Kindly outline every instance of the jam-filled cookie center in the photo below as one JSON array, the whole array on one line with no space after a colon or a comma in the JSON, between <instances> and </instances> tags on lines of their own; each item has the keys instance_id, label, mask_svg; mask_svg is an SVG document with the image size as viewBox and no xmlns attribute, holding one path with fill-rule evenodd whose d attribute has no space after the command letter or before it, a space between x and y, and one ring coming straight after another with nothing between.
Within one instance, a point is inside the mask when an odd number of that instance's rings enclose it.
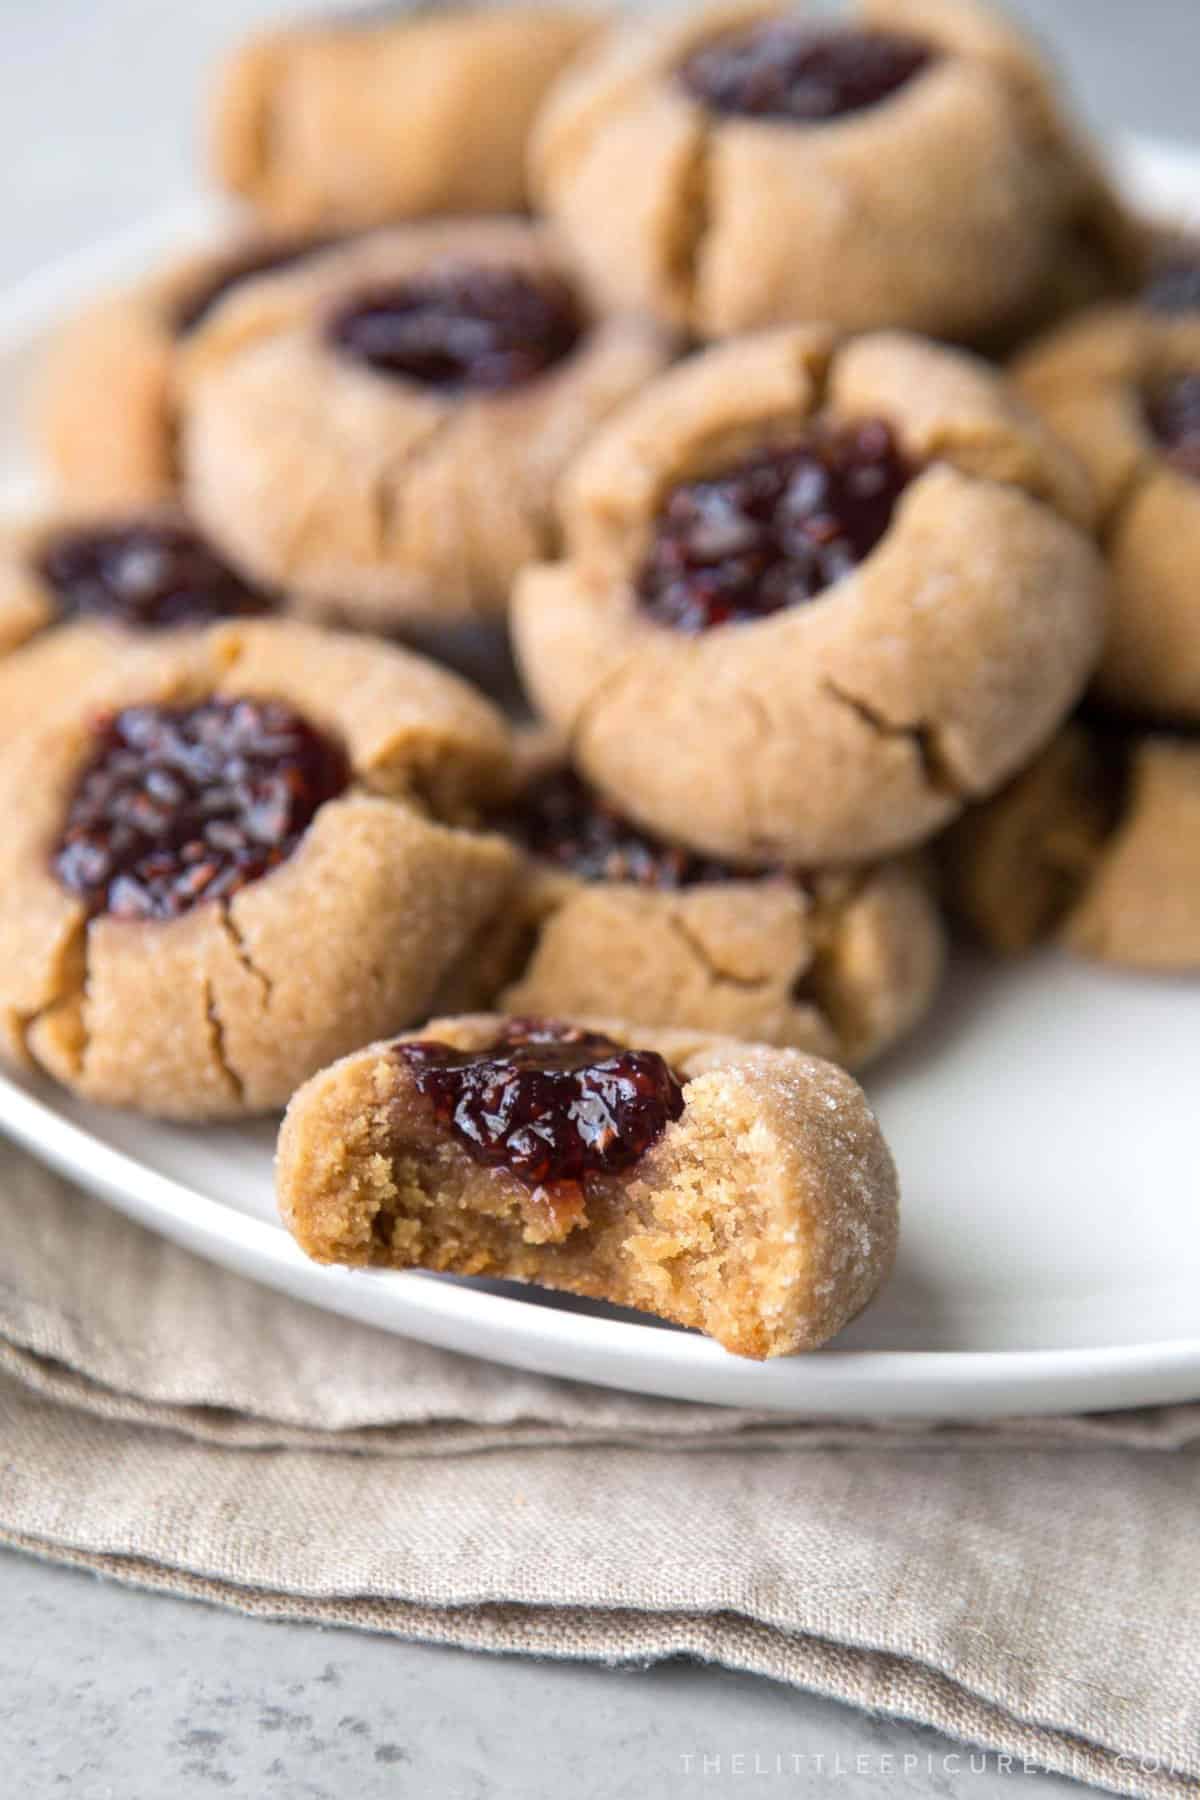
<instances>
[{"instance_id":1,"label":"jam-filled cookie center","mask_svg":"<svg viewBox=\"0 0 1200 1800\"><path fill-rule=\"evenodd\" d=\"M1179 472L1200 482L1200 371L1190 371L1157 385L1145 398L1145 411L1152 432L1169 463Z\"/></svg>"},{"instance_id":2,"label":"jam-filled cookie center","mask_svg":"<svg viewBox=\"0 0 1200 1800\"><path fill-rule=\"evenodd\" d=\"M210 700L183 708L151 705L128 708L102 721L96 729L91 756L79 775L52 863L60 884L82 900L90 912L128 919L173 919L203 901L227 899L283 862L292 852L319 808L347 788L351 773L343 749L284 704L262 699Z\"/></svg>"},{"instance_id":3,"label":"jam-filled cookie center","mask_svg":"<svg viewBox=\"0 0 1200 1800\"><path fill-rule=\"evenodd\" d=\"M677 890L707 883L753 878L765 872L740 868L657 839L639 829L593 791L571 770L554 770L530 786L504 824L509 833L532 854L572 873L586 882L625 882L652 889Z\"/></svg>"},{"instance_id":4,"label":"jam-filled cookie center","mask_svg":"<svg viewBox=\"0 0 1200 1800\"><path fill-rule=\"evenodd\" d=\"M659 623L689 633L760 619L813 598L845 577L876 547L890 524L897 501L916 471L901 451L888 424L874 420L841 427L818 424L792 445L760 450L715 476L678 485L665 498L636 584L643 608Z\"/></svg>"},{"instance_id":5,"label":"jam-filled cookie center","mask_svg":"<svg viewBox=\"0 0 1200 1800\"><path fill-rule=\"evenodd\" d=\"M805 124L833 120L878 105L901 89L935 59L931 45L902 33L816 27L797 20L775 21L717 39L690 57L678 72L686 91L715 113Z\"/></svg>"},{"instance_id":6,"label":"jam-filled cookie center","mask_svg":"<svg viewBox=\"0 0 1200 1800\"><path fill-rule=\"evenodd\" d=\"M546 373L574 351L584 327L572 289L559 278L494 267L456 267L430 271L412 280L363 291L346 302L329 319L326 336L335 349L379 374L407 379L447 392L495 392L516 388Z\"/></svg>"},{"instance_id":7,"label":"jam-filled cookie center","mask_svg":"<svg viewBox=\"0 0 1200 1800\"><path fill-rule=\"evenodd\" d=\"M290 269L329 246L334 240L328 236L292 238L250 247L229 256L187 288L175 307L170 322L176 336L182 338L197 330L225 298L243 284L257 277Z\"/></svg>"},{"instance_id":8,"label":"jam-filled cookie center","mask_svg":"<svg viewBox=\"0 0 1200 1800\"><path fill-rule=\"evenodd\" d=\"M507 1171L530 1189L581 1189L590 1175L613 1175L632 1168L684 1110L682 1084L663 1058L655 1052L625 1048L601 1035L554 1023L523 1019L511 1022L492 1045L465 1052L436 1041L396 1045L395 1054L410 1070L419 1093L430 1103L436 1118L477 1164Z\"/></svg>"},{"instance_id":9,"label":"jam-filled cookie center","mask_svg":"<svg viewBox=\"0 0 1200 1800\"><path fill-rule=\"evenodd\" d=\"M142 630L204 625L218 620L265 613L274 609L272 599L247 585L196 532L179 523L137 522L71 531L57 535L43 547L37 563L38 574L51 589L61 618L104 619Z\"/></svg>"}]
</instances>

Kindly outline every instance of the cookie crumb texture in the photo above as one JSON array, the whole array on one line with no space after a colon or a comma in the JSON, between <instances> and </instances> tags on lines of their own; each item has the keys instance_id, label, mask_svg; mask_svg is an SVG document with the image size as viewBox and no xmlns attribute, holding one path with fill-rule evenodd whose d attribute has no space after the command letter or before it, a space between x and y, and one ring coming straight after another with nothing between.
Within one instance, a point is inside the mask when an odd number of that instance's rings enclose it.
<instances>
[{"instance_id":1,"label":"cookie crumb texture","mask_svg":"<svg viewBox=\"0 0 1200 1800\"><path fill-rule=\"evenodd\" d=\"M600 1034L625 1052L650 1053L676 1073L683 1105L627 1169L587 1175L575 1207L555 1214L538 1191L503 1168L484 1167L469 1155L419 1088L412 1063L390 1043L357 1053L312 1079L293 1099L280 1134L276 1189L284 1220L305 1252L320 1262L438 1271L527 1281L644 1311L705 1332L736 1354L760 1358L794 1353L823 1344L868 1303L890 1270L895 1252L899 1203L894 1167L875 1120L854 1080L832 1065L806 1055L683 1033L586 1022L581 1029ZM464 1053L489 1052L513 1027L498 1016L435 1020L419 1035Z\"/></svg>"},{"instance_id":2,"label":"cookie crumb texture","mask_svg":"<svg viewBox=\"0 0 1200 1800\"><path fill-rule=\"evenodd\" d=\"M1092 500L1082 471L999 374L974 356L895 331L842 340L822 326L763 332L711 348L660 376L595 434L563 484L565 561L524 571L513 599L514 644L526 687L586 778L642 828L721 860L811 868L872 861L919 845L1024 765L1047 741L1084 690L1101 649L1107 602L1105 568L1089 533Z\"/></svg>"},{"instance_id":3,"label":"cookie crumb texture","mask_svg":"<svg viewBox=\"0 0 1200 1800\"><path fill-rule=\"evenodd\" d=\"M531 169L536 198L562 231L593 288L611 305L635 306L706 339L817 318L854 330L900 326L969 341L1013 327L1048 302L1065 262L1087 245L1100 263L1128 261L1128 229L1088 147L1078 140L1051 80L1029 43L991 11L966 0L862 0L840 24L811 20L787 0L727 2L631 21L565 72L551 92L532 136Z\"/></svg>"},{"instance_id":4,"label":"cookie crumb texture","mask_svg":"<svg viewBox=\"0 0 1200 1800\"><path fill-rule=\"evenodd\" d=\"M178 1119L236 1117L281 1107L306 1076L354 1046L423 1016L473 956L515 887L520 859L509 843L471 828L506 792L512 746L502 719L464 684L406 652L288 623L256 622L130 642L53 724L0 749L0 826L7 877L0 898L0 1043L11 1058L49 1073L90 1099Z\"/></svg>"},{"instance_id":5,"label":"cookie crumb texture","mask_svg":"<svg viewBox=\"0 0 1200 1800\"><path fill-rule=\"evenodd\" d=\"M554 551L559 538L554 496L562 473L593 430L669 361L674 348L667 334L644 320L597 316L579 292L550 233L530 221L492 218L408 225L358 239L294 272L247 284L188 340L181 385L183 489L187 504L234 561L263 585L287 588L294 609L323 620L335 615L375 629L504 615L518 569Z\"/></svg>"}]
</instances>

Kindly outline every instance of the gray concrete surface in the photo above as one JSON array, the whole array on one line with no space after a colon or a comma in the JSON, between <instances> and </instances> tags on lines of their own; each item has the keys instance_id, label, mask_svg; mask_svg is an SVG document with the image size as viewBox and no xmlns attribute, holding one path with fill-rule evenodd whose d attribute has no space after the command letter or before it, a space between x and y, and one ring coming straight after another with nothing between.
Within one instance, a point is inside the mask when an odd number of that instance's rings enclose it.
<instances>
[{"instance_id":1,"label":"gray concrete surface","mask_svg":"<svg viewBox=\"0 0 1200 1800\"><path fill-rule=\"evenodd\" d=\"M263 1623L102 1583L90 1577L0 1553L0 1797L10 1800L197 1800L226 1793L261 1800L392 1800L395 1796L461 1800L664 1800L836 1792L850 1800L881 1792L996 1800L1020 1781L1031 1800L1050 1800L1068 1784L984 1761L931 1734L751 1679L682 1664L634 1673L483 1658L358 1635ZM219 49L239 29L287 9L254 0L0 0L0 167L4 169L0 281L9 281L186 194L193 179L199 88ZM1195 135L1196 0L1021 0L1017 5L1069 67L1084 105L1096 121L1166 136Z\"/></svg>"},{"instance_id":2,"label":"gray concrete surface","mask_svg":"<svg viewBox=\"0 0 1200 1800\"><path fill-rule=\"evenodd\" d=\"M196 1604L128 1591L75 1571L51 1568L0 1552L0 1794L14 1800L189 1800L240 1794L258 1800L635 1800L717 1800L831 1793L853 1800L885 1791L899 1800L940 1794L950 1800L1015 1800L1015 1782L1034 1800L1080 1792L1068 1782L1024 1775L918 1729L874 1718L756 1679L680 1665L628 1672L480 1657L343 1632L254 1621Z\"/></svg>"}]
</instances>

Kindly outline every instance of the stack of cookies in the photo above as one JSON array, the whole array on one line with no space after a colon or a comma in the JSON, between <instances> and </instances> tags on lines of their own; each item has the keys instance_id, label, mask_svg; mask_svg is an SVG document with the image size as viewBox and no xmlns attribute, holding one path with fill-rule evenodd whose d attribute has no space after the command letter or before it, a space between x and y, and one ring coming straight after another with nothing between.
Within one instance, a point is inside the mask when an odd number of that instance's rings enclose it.
<instances>
[{"instance_id":1,"label":"stack of cookies","mask_svg":"<svg viewBox=\"0 0 1200 1800\"><path fill-rule=\"evenodd\" d=\"M278 1162L281 1211L303 1248L323 1262L515 1276L646 1309L757 1357L821 1344L872 1298L895 1255L897 1178L876 1123L850 1074L903 1038L933 1004L944 957L942 897L994 946L1019 950L1053 934L1095 956L1200 966L1200 632L1189 533L1200 543L1200 280L1182 252L1147 281L1148 249L1032 49L975 0L863 0L835 21L776 0L739 0L630 22L546 5L394 11L282 28L234 53L214 94L213 169L239 209L227 232L96 303L64 333L44 388L40 433L59 498L0 539L0 809L9 875L0 899L0 1043L11 1060L101 1103L194 1122L288 1108ZM502 707L506 644L520 676L520 700Z\"/></svg>"}]
</instances>

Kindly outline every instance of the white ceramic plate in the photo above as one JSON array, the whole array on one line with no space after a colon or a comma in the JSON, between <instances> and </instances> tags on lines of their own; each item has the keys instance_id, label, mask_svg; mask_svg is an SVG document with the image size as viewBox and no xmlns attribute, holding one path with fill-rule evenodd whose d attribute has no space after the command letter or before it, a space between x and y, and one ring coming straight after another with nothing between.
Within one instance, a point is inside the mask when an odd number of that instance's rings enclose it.
<instances>
[{"instance_id":1,"label":"white ceramic plate","mask_svg":"<svg viewBox=\"0 0 1200 1800\"><path fill-rule=\"evenodd\" d=\"M1196 1146L1200 982L1156 981L1096 970L1048 955L1012 971L963 961L928 1027L867 1082L902 1172L905 1214L899 1267L885 1294L829 1350L762 1366L733 1358L697 1335L536 1290L407 1274L317 1269L300 1254L275 1218L271 1182L272 1126L181 1130L87 1106L40 1082L0 1078L0 1129L125 1213L192 1250L300 1299L376 1326L528 1369L647 1393L809 1414L961 1416L1118 1407L1200 1398L1200 1158ZM11 491L32 484L20 433L27 392L53 323L97 285L132 274L155 254L204 228L210 216L200 208L60 266L0 304L0 473ZM1131 187L1143 201L1177 217L1200 207L1200 155L1138 143L1125 157Z\"/></svg>"}]
</instances>

